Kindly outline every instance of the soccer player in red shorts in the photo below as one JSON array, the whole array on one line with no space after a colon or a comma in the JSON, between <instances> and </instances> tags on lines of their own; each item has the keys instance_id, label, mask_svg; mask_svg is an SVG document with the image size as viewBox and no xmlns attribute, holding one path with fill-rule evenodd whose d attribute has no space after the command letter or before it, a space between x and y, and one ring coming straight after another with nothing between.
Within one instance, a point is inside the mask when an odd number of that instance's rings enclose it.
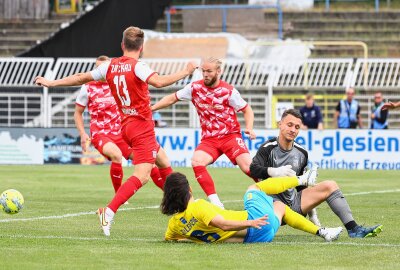
<instances>
[{"instance_id":1,"label":"soccer player in red shorts","mask_svg":"<svg viewBox=\"0 0 400 270\"><path fill-rule=\"evenodd\" d=\"M110 171L110 177L116 193L122 183L123 176L122 161L122 157L133 160L132 148L123 140L121 133L121 119L118 107L112 94L107 82L103 81L97 82L90 82L82 86L76 99L74 118L76 126L80 134L82 151L86 152L87 142L91 142L96 149L111 162ZM154 166L151 173L151 177L154 183L161 189L163 183L158 168ZM82 115L86 107L88 107L90 118L90 129L91 139L85 131L83 117ZM106 56L101 56L96 59L96 67L110 59Z\"/></svg>"},{"instance_id":2,"label":"soccer player in red shorts","mask_svg":"<svg viewBox=\"0 0 400 270\"><path fill-rule=\"evenodd\" d=\"M168 75L159 75L143 62L138 60L143 50L144 32L138 27L128 27L123 33L123 37L121 45L123 53L122 57L112 59L111 62L104 63L90 72L75 74L58 80L50 81L42 77L35 77L35 84L47 87L80 85L90 81L106 79L111 89L122 118L122 135L125 141L132 147L134 156L134 173L118 190L114 197L107 207L98 209L100 221L103 231L106 236L110 235L111 224L119 207L139 190L143 185L147 183L157 156L157 164L160 169L160 173L164 180L173 170L165 165L169 163L167 156L162 152L156 140L150 105L150 98L148 84L158 88L170 85L193 73L196 68L195 62L189 62L185 68L175 73Z\"/></svg>"},{"instance_id":3,"label":"soccer player in red shorts","mask_svg":"<svg viewBox=\"0 0 400 270\"><path fill-rule=\"evenodd\" d=\"M251 177L249 173L249 167L251 163L251 158L248 150L242 138L240 125L237 119L236 112L244 112L245 128L244 132L249 135L250 139L256 138L253 128L254 116L253 110L247 102L243 100L239 93L232 85L220 80L222 62L218 59L211 57L203 60L201 66L203 79L189 84L177 92L164 97L157 103L152 106L152 110L155 111L173 104L180 100L191 100L196 109L199 116L202 130L202 138L192 157L192 166L197 180L208 197L210 202L223 208L224 207L217 194L214 183L206 168L206 166L214 162L223 154L227 156L233 164L238 165L245 174ZM253 179L257 182L259 179Z\"/></svg>"}]
</instances>

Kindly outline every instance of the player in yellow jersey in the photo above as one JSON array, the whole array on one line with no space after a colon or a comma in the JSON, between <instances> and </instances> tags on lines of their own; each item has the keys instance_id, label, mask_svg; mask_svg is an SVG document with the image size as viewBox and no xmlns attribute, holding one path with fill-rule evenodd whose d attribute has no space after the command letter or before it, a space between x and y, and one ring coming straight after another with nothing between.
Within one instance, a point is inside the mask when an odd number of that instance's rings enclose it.
<instances>
[{"instance_id":1,"label":"player in yellow jersey","mask_svg":"<svg viewBox=\"0 0 400 270\"><path fill-rule=\"evenodd\" d=\"M315 183L316 171L311 170L301 176L271 178L271 181L264 181L250 186L244 196L244 211L225 210L202 199L194 200L186 175L176 172L167 177L164 187L164 195L161 204L162 214L171 215L165 236L166 240L178 241L188 239L197 242L209 243L214 242L242 242L246 243L265 242L271 242L278 230L282 220L290 226L321 237L328 241L336 240L343 228L320 228L279 201L274 202L268 194L276 194L299 185L311 185Z\"/></svg>"}]
</instances>

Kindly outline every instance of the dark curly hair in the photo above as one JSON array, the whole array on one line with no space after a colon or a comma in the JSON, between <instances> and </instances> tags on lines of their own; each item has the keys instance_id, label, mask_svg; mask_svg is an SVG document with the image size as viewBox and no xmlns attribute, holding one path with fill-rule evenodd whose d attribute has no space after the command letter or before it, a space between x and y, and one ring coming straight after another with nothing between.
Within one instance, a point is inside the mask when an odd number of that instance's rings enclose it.
<instances>
[{"instance_id":1,"label":"dark curly hair","mask_svg":"<svg viewBox=\"0 0 400 270\"><path fill-rule=\"evenodd\" d=\"M176 213L182 212L186 210L188 203L191 197L189 182L184 174L178 172L174 172L169 175L166 179L164 186L164 193L162 201L160 207L162 213L166 215L172 215Z\"/></svg>"}]
</instances>

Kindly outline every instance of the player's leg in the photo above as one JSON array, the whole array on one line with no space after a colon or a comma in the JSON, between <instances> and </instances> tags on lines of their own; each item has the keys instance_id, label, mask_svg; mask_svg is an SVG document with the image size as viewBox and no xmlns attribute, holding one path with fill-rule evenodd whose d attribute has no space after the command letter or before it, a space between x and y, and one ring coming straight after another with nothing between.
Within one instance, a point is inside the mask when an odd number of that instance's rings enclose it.
<instances>
[{"instance_id":1,"label":"player's leg","mask_svg":"<svg viewBox=\"0 0 400 270\"><path fill-rule=\"evenodd\" d=\"M156 140L152 122L140 121L132 121L122 129L123 136L125 140L132 148L133 154L135 158L134 161L134 171L132 176L128 178L126 182L120 187L114 197L106 208L102 208L98 211L103 231L106 236L110 236L110 230L114 215L120 206L136 193L142 186L148 182L152 168L155 162L158 146ZM140 130L140 135L135 133Z\"/></svg>"},{"instance_id":2,"label":"player's leg","mask_svg":"<svg viewBox=\"0 0 400 270\"><path fill-rule=\"evenodd\" d=\"M216 191L214 182L211 176L207 170L206 166L210 164L218 158L221 154L217 148L214 144L216 144L215 140L205 139L199 145L196 149L191 160L192 165L193 169L196 179L208 197L211 203L224 208L224 207L217 194Z\"/></svg>"},{"instance_id":3,"label":"player's leg","mask_svg":"<svg viewBox=\"0 0 400 270\"><path fill-rule=\"evenodd\" d=\"M274 202L284 205L285 209L283 218L282 220L288 225L293 228L315 235L317 235L323 238L328 242L336 240L339 236L342 231L342 227L332 228L324 228L316 225L307 219L302 215L294 211L289 207L280 202Z\"/></svg>"},{"instance_id":4,"label":"player's leg","mask_svg":"<svg viewBox=\"0 0 400 270\"><path fill-rule=\"evenodd\" d=\"M171 167L170 161L164 149L163 149L160 145L157 153L156 164L158 168L158 170L154 169L154 167L151 173L151 174L153 181L159 188L163 189L164 184L166 179L168 175L170 175L173 171Z\"/></svg>"},{"instance_id":5,"label":"player's leg","mask_svg":"<svg viewBox=\"0 0 400 270\"><path fill-rule=\"evenodd\" d=\"M352 212L348 203L335 181L324 181L315 185L317 186L307 188L302 191L301 200L301 212L306 213L324 201L326 201L329 206L334 213L338 216L346 228L350 237L355 237L360 238L374 236L382 230L382 226L378 225L371 227L366 228L361 226L357 224L353 217Z\"/></svg>"},{"instance_id":6,"label":"player's leg","mask_svg":"<svg viewBox=\"0 0 400 270\"><path fill-rule=\"evenodd\" d=\"M318 226L306 219L300 214L295 212L287 206L282 211L282 207L278 207L278 212L274 213L278 216L284 216L283 221L287 224L292 227L315 235L316 234L322 237L327 241L331 241L337 239L342 229L341 227L335 228L321 228L321 226ZM264 192L268 194L278 194L288 189L304 184L304 180L299 177L294 176L292 177L283 177L271 178L267 180L251 185L248 189L259 189ZM300 206L301 194L300 192L300 197L295 197L293 202L293 206L297 209L298 212L301 212ZM278 206L285 205L281 202L279 202Z\"/></svg>"},{"instance_id":7,"label":"player's leg","mask_svg":"<svg viewBox=\"0 0 400 270\"><path fill-rule=\"evenodd\" d=\"M115 192L117 192L117 191L121 185L123 177L122 160L122 153L118 146L115 143L111 142L107 142L103 147L103 153L109 158L111 162L110 171L110 175Z\"/></svg>"},{"instance_id":8,"label":"player's leg","mask_svg":"<svg viewBox=\"0 0 400 270\"><path fill-rule=\"evenodd\" d=\"M238 165L241 170L248 176L256 182L260 181L256 178L253 178L250 173L250 165L252 161L250 154L242 138L241 134L231 134L226 136L223 141L221 145L221 149L224 154L230 159L233 164Z\"/></svg>"},{"instance_id":9,"label":"player's leg","mask_svg":"<svg viewBox=\"0 0 400 270\"><path fill-rule=\"evenodd\" d=\"M115 193L121 185L123 177L123 171L121 161L122 163L122 152L118 146L116 139L111 136L101 135L97 135L92 139L92 143L95 148L104 156L111 161L110 172L110 176Z\"/></svg>"}]
</instances>

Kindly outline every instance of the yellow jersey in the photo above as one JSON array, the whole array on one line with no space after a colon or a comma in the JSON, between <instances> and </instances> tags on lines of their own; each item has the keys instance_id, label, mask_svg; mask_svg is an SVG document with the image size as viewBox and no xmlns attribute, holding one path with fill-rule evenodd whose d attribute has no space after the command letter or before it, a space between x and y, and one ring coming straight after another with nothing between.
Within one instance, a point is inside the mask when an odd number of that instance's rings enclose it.
<instances>
[{"instance_id":1,"label":"yellow jersey","mask_svg":"<svg viewBox=\"0 0 400 270\"><path fill-rule=\"evenodd\" d=\"M165 236L165 240L172 240L189 239L198 242L206 243L222 241L234 235L238 231L224 231L214 226L210 225L211 220L218 215L222 216L227 220L247 220L248 216L247 211L241 211L225 210L202 199L199 199L195 201L189 202L186 211L175 214L170 218Z\"/></svg>"}]
</instances>

